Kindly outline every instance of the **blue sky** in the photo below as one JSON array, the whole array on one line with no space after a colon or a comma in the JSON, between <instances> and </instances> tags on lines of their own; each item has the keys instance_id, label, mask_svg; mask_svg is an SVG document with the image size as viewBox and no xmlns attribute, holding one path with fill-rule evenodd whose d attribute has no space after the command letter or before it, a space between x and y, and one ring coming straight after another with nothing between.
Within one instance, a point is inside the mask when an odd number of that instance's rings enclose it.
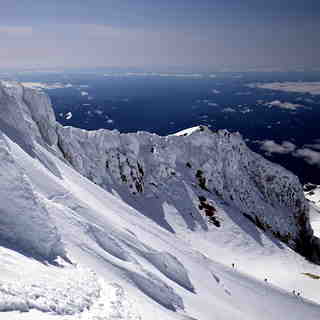
<instances>
[{"instance_id":1,"label":"blue sky","mask_svg":"<svg viewBox=\"0 0 320 320\"><path fill-rule=\"evenodd\" d=\"M164 68L175 66L187 69L203 70L226 66L246 68L257 66L273 67L301 66L320 66L320 46L319 42L320 24L320 1L308 0L267 0L157 0L63 0L14 0L6 1L0 0L0 68L38 67L42 68L63 67L93 67L97 66L116 67L135 67L149 69Z\"/></svg>"}]
</instances>

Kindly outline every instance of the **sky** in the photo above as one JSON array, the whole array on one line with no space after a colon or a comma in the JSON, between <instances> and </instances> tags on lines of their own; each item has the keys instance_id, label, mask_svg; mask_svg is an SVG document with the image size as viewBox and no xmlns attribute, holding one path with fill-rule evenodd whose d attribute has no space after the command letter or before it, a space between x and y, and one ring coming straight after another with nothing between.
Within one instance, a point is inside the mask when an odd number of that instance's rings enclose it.
<instances>
[{"instance_id":1,"label":"sky","mask_svg":"<svg viewBox=\"0 0 320 320\"><path fill-rule=\"evenodd\" d=\"M213 70L217 68L238 68L243 69L256 67L281 68L301 66L320 67L320 1L314 0L144 0L0 0L0 68L51 68L134 67L148 70L175 67L187 70Z\"/></svg>"}]
</instances>

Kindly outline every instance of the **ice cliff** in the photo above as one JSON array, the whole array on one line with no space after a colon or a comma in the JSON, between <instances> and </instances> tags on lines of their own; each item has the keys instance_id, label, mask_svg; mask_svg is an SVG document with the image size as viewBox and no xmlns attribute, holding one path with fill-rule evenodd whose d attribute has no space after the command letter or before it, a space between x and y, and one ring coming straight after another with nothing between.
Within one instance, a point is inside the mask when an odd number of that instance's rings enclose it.
<instances>
[{"instance_id":1,"label":"ice cliff","mask_svg":"<svg viewBox=\"0 0 320 320\"><path fill-rule=\"evenodd\" d=\"M0 245L6 245L31 253L36 256L49 260L53 259L59 255L64 255L64 251L59 234L40 198L34 190L28 178L12 156L10 152L10 148L3 134L0 131L0 179L1 183L0 194Z\"/></svg>"}]
</instances>

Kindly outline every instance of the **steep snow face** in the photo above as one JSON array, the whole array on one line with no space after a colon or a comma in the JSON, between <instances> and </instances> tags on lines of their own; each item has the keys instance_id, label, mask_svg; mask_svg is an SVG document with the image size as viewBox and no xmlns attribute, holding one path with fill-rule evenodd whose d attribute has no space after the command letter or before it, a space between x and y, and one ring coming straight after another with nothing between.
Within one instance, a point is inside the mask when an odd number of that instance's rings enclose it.
<instances>
[{"instance_id":1,"label":"steep snow face","mask_svg":"<svg viewBox=\"0 0 320 320\"><path fill-rule=\"evenodd\" d=\"M54 111L53 111L49 97L45 94L32 89L23 87L23 101L27 106L31 116L33 120L36 124L38 128L42 138L49 146L56 145L57 143L56 125Z\"/></svg>"},{"instance_id":2,"label":"steep snow face","mask_svg":"<svg viewBox=\"0 0 320 320\"><path fill-rule=\"evenodd\" d=\"M12 156L10 148L5 139L4 135L0 131L0 179L1 183L0 194L0 244L4 244L16 247L49 260L54 258L59 255L64 255L63 247L56 227L55 226L43 204L35 192L28 178Z\"/></svg>"},{"instance_id":3,"label":"steep snow face","mask_svg":"<svg viewBox=\"0 0 320 320\"><path fill-rule=\"evenodd\" d=\"M56 124L55 117L49 97L43 92L23 87L20 83L5 82L1 81L0 84L0 123L2 131L21 146L29 153L32 153L35 141L41 144L46 144L50 146L57 144Z\"/></svg>"},{"instance_id":4,"label":"steep snow face","mask_svg":"<svg viewBox=\"0 0 320 320\"><path fill-rule=\"evenodd\" d=\"M90 132L70 127L62 127L58 129L59 145L66 159L82 174L97 184L108 190L114 189L121 195L126 192L137 198L142 197L149 199L165 198L176 207L175 194L184 194L186 206L180 212L188 210L188 215L194 216L196 221L199 213L204 212L218 228L222 223L215 214L217 201L222 201L235 208L262 229L270 232L293 248L303 252L313 238L308 216L308 205L297 177L278 165L273 164L248 149L240 135L222 131L215 133L204 127L199 130L193 130L186 135L162 137L144 132L120 134L116 131L100 130ZM196 204L190 199L188 188L198 195L199 200ZM185 215L184 219L193 230L195 226ZM169 227L164 220L163 225Z\"/></svg>"}]
</instances>

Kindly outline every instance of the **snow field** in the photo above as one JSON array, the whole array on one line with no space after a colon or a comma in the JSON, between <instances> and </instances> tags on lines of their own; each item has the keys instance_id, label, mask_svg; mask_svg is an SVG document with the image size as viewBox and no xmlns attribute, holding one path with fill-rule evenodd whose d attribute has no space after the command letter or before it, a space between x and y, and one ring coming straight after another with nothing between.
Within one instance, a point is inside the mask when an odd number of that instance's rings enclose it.
<instances>
[{"instance_id":1,"label":"snow field","mask_svg":"<svg viewBox=\"0 0 320 320\"><path fill-rule=\"evenodd\" d=\"M101 289L96 275L91 271L87 269L69 267L65 269L57 267L56 272L50 276L43 276L36 280L30 281L27 279L12 282L4 281L0 281L0 312L15 311L27 312L33 309L44 312L60 315L70 315L82 312L87 309L99 298Z\"/></svg>"}]
</instances>

